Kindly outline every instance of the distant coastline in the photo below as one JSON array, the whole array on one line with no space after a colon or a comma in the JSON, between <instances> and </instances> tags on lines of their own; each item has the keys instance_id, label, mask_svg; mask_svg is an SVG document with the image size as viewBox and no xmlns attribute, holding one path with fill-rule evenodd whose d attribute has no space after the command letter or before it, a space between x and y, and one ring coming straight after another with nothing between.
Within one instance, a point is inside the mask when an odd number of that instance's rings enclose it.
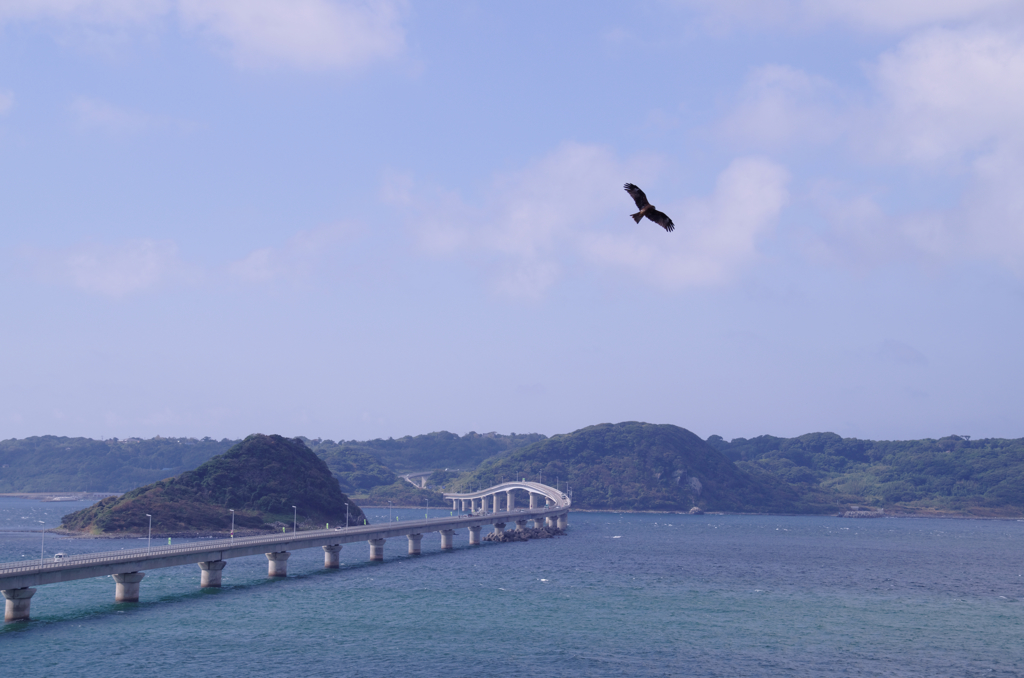
<instances>
[{"instance_id":1,"label":"distant coastline","mask_svg":"<svg viewBox=\"0 0 1024 678\"><path fill-rule=\"evenodd\" d=\"M952 511L891 507L878 517L887 518L950 518L996 520L1024 520L1024 513L1016 514L1002 514L983 507L977 507L973 513L970 509ZM105 493L55 492L34 493L23 492L19 493L0 493L0 497L35 499L43 502L52 501L61 501L65 497L73 497L77 501L96 501L109 496L120 496L124 493L110 492ZM736 512L724 511L707 511L702 515L758 515L787 517L811 515L838 517L844 517L843 513L852 513L847 510L841 510L834 513ZM685 510L647 510L602 508L598 509L585 509L573 507L571 512L591 513L663 514L668 515L689 515ZM428 509L423 505L391 504L392 509ZM386 504L361 504L356 502L361 509L386 509L390 507ZM65 535L83 538L120 538L115 536L103 536L85 535L68 531ZM198 533L161 534L161 538L172 537L196 537ZM64 535L65 531L58 528L49 528L45 531ZM439 505L429 507L429 510L452 510ZM244 536L253 536L270 533L263 531L254 531ZM236 530L236 536L242 536L241 530ZM227 532L223 532L223 538L231 535ZM204 532L202 534L217 534Z\"/></svg>"},{"instance_id":2,"label":"distant coastline","mask_svg":"<svg viewBox=\"0 0 1024 678\"><path fill-rule=\"evenodd\" d=\"M78 501L96 501L111 496L119 496L124 493L118 492L96 492L59 491L55 492L28 492L0 493L0 497L7 497L33 499L45 502Z\"/></svg>"}]
</instances>

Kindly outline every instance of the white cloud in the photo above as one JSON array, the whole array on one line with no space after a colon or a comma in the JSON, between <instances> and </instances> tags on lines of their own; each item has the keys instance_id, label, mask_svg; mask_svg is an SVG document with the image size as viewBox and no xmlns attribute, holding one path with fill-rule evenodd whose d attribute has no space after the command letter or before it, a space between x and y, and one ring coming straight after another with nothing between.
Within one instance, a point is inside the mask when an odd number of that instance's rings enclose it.
<instances>
[{"instance_id":1,"label":"white cloud","mask_svg":"<svg viewBox=\"0 0 1024 678\"><path fill-rule=\"evenodd\" d=\"M897 3L890 0L799 0L799 10L815 20L846 22L862 28L885 31L896 31L916 28L942 22L959 22L1001 17L1020 9L1016 0L901 0Z\"/></svg>"},{"instance_id":2,"label":"white cloud","mask_svg":"<svg viewBox=\"0 0 1024 678\"><path fill-rule=\"evenodd\" d=\"M119 34L131 29L176 19L184 29L201 32L223 46L239 67L259 68L283 66L307 69L348 69L398 56L404 48L405 39L402 21L405 4L400 0L0 0L0 23L47 21L64 27Z\"/></svg>"},{"instance_id":3,"label":"white cloud","mask_svg":"<svg viewBox=\"0 0 1024 678\"><path fill-rule=\"evenodd\" d=\"M90 25L122 26L128 24L148 22L165 14L170 8L170 0L0 0L0 22L43 20L53 20Z\"/></svg>"},{"instance_id":4,"label":"white cloud","mask_svg":"<svg viewBox=\"0 0 1024 678\"><path fill-rule=\"evenodd\" d=\"M962 30L931 29L910 37L894 50L882 55L873 71L877 101L858 121L851 140L859 148L872 148L879 159L908 164L929 171L941 170L963 177L964 199L957 206L937 213L912 215L896 223L909 244L927 256L953 260L971 257L998 261L1024 274L1024 207L1019 188L1024 182L1024 134L1019 121L1024 118L1024 41L1018 33L971 27Z\"/></svg>"},{"instance_id":5,"label":"white cloud","mask_svg":"<svg viewBox=\"0 0 1024 678\"><path fill-rule=\"evenodd\" d=\"M417 231L424 248L435 253L469 253L474 259L485 258L496 277L496 286L510 296L530 297L539 295L557 280L563 268L565 254L579 249L578 240L583 233L633 205L620 186L627 180L641 183L650 173L643 158L621 163L609 150L597 146L567 143L524 170L496 178L488 194L472 206L462 202L456 195L441 193L426 201L420 200L415 206L419 211Z\"/></svg>"},{"instance_id":6,"label":"white cloud","mask_svg":"<svg viewBox=\"0 0 1024 678\"><path fill-rule=\"evenodd\" d=\"M741 90L736 108L724 120L720 129L738 141L771 144L795 143L805 145L845 137L859 152L883 161L895 160L931 167L938 163L960 163L985 150L1024 141L1019 120L1024 119L1024 41L1018 33L973 27L959 30L929 29L912 35L867 68L872 90L863 96L821 77L788 66L768 65L753 70Z\"/></svg>"},{"instance_id":7,"label":"white cloud","mask_svg":"<svg viewBox=\"0 0 1024 678\"><path fill-rule=\"evenodd\" d=\"M314 271L317 265L336 247L350 238L355 228L349 225L333 225L325 227L299 232L280 247L274 248L268 247L254 250L245 257L228 265L228 272L231 277L250 283L259 283L285 279L295 280L304 278Z\"/></svg>"},{"instance_id":8,"label":"white cloud","mask_svg":"<svg viewBox=\"0 0 1024 678\"><path fill-rule=\"evenodd\" d=\"M483 263L496 279L497 289L511 296L536 297L555 283L567 268L580 262L602 268L619 268L648 281L671 288L725 282L756 256L756 241L768 233L787 199L785 170L767 160L752 158L735 160L718 178L716 190L710 198L659 200L672 195L672 187L656 180L661 162L646 156L620 160L604 147L566 143L525 170L494 180L490 194L473 207L447 194L427 201L412 199L420 211L417 229L422 244L430 252L461 255ZM643 186L654 204L674 218L678 230L669 235L647 220L636 226L627 216L636 208L621 187L628 180Z\"/></svg>"},{"instance_id":9,"label":"white cloud","mask_svg":"<svg viewBox=\"0 0 1024 678\"><path fill-rule=\"evenodd\" d=\"M70 109L76 123L83 129L97 130L112 134L133 134L155 130L171 130L183 133L194 131L199 126L195 123L171 117L151 114L116 105L99 99L87 97L77 97L71 102Z\"/></svg>"},{"instance_id":10,"label":"white cloud","mask_svg":"<svg viewBox=\"0 0 1024 678\"><path fill-rule=\"evenodd\" d=\"M179 0L179 13L185 25L205 32L227 43L236 63L244 67L264 67L282 64L301 68L322 69L356 67L375 60L395 58L404 48L404 32L400 23L400 5L387 0L337 2L330 0Z\"/></svg>"},{"instance_id":11,"label":"white cloud","mask_svg":"<svg viewBox=\"0 0 1024 678\"><path fill-rule=\"evenodd\" d=\"M0 115L7 113L14 106L14 96L13 92L2 90L0 90Z\"/></svg>"},{"instance_id":12,"label":"white cloud","mask_svg":"<svg viewBox=\"0 0 1024 678\"><path fill-rule=\"evenodd\" d=\"M997 261L1020 274L1024 274L1024 192L1020 189L1024 182L1024 150L1019 147L1006 148L986 154L975 161L972 168L974 180L964 199L962 211L967 252L987 257ZM949 220L954 222L947 225L947 230L959 230L956 221L960 215L956 214ZM962 254L965 250L951 252L954 257Z\"/></svg>"},{"instance_id":13,"label":"white cloud","mask_svg":"<svg viewBox=\"0 0 1024 678\"><path fill-rule=\"evenodd\" d=\"M848 25L860 30L880 32L899 32L940 24L959 24L978 21L1020 21L1024 16L1021 4L1015 0L901 0L897 2L885 0L681 0L678 4L694 8L704 16L713 28L722 29L737 25L758 29L786 27L801 30L815 29L828 24Z\"/></svg>"},{"instance_id":14,"label":"white cloud","mask_svg":"<svg viewBox=\"0 0 1024 678\"><path fill-rule=\"evenodd\" d=\"M90 244L49 252L34 250L28 252L29 258L34 261L38 270L45 278L70 285L88 292L117 298L150 289L163 282L188 275L186 268L179 260L175 243L171 241L137 240L115 245Z\"/></svg>"},{"instance_id":15,"label":"white cloud","mask_svg":"<svg viewBox=\"0 0 1024 678\"><path fill-rule=\"evenodd\" d=\"M128 110L100 100L83 97L78 97L71 103L71 110L79 124L83 127L101 129L108 132L119 133L134 133L143 131L154 122L152 118L141 113Z\"/></svg>"},{"instance_id":16,"label":"white cloud","mask_svg":"<svg viewBox=\"0 0 1024 678\"><path fill-rule=\"evenodd\" d=\"M994 144L1019 143L1022 137L1020 122L1024 117L1024 42L1018 34L985 29L945 30L924 31L907 39L897 49L882 56L873 70L880 101L868 123L880 138L880 144L907 160L926 163L943 160L959 160L962 155Z\"/></svg>"},{"instance_id":17,"label":"white cloud","mask_svg":"<svg viewBox=\"0 0 1024 678\"><path fill-rule=\"evenodd\" d=\"M781 166L762 158L751 157L736 159L718 176L714 193L710 197L690 199L668 208L677 226L676 232L657 240L643 228L629 233L606 233L598 235L586 243L586 252L595 261L624 267L651 281L667 287L680 287L724 283L757 257L757 243L770 234L782 209L788 201L788 174Z\"/></svg>"},{"instance_id":18,"label":"white cloud","mask_svg":"<svg viewBox=\"0 0 1024 678\"><path fill-rule=\"evenodd\" d=\"M790 67L779 65L768 65L755 69L749 76L741 91L739 104L722 124L722 132L732 140L772 144L788 143L797 140L829 141L841 132L842 121L832 100L843 97L840 89L828 80Z\"/></svg>"},{"instance_id":19,"label":"white cloud","mask_svg":"<svg viewBox=\"0 0 1024 678\"><path fill-rule=\"evenodd\" d=\"M947 204L960 191L964 198L952 207L900 214L882 209L876 187L859 195L836 197L851 190L814 189L811 194L830 222L831 230L819 234L810 249L827 260L840 259L861 264L913 256L936 262L976 258L998 261L1024 274L1024 202L1018 187L1024 183L1024 131L1019 122L1024 116L1024 40L1018 32L974 26L957 30L928 28L906 38L867 67L869 91L862 95L796 69L768 65L753 72L734 111L721 126L735 141L806 147L839 139L845 142L849 160L857 160L876 170L935 181L935 204ZM887 196L888 202L901 202L896 189ZM843 171L833 155L829 166Z\"/></svg>"}]
</instances>

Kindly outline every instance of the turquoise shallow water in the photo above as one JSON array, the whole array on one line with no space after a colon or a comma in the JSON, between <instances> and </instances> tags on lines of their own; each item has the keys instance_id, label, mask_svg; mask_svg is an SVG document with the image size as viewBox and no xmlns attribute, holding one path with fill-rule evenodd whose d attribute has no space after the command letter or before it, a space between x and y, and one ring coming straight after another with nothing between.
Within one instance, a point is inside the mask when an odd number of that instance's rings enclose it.
<instances>
[{"instance_id":1,"label":"turquoise shallow water","mask_svg":"<svg viewBox=\"0 0 1024 678\"><path fill-rule=\"evenodd\" d=\"M197 565L148 571L139 604L113 604L114 583L108 577L40 587L32 602L33 621L0 629L3 676L97 675L112 676L163 675L249 676L258 671L294 676L441 675L670 676L1023 676L1024 668L1024 521L993 521L571 513L569 537L468 548L465 531L456 536L456 551L442 554L438 535L424 535L422 557L405 557L406 539L389 540L384 564L368 564L368 546L345 546L341 571L324 571L319 548L294 552L285 580L267 580L264 557L229 560L222 589L200 591ZM39 557L39 533L17 532L42 519L51 525L79 505L0 499L0 561ZM61 540L48 535L46 551L82 552L138 547L138 540ZM386 522L387 511L369 509L371 522ZM411 518L424 512L395 510L395 517Z\"/></svg>"}]
</instances>

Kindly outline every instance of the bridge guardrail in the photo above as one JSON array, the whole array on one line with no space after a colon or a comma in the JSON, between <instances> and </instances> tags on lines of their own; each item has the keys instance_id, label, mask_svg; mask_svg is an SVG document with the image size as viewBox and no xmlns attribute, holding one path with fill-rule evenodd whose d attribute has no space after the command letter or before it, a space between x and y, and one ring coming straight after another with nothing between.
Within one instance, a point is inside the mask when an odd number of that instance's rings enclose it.
<instances>
[{"instance_id":1,"label":"bridge guardrail","mask_svg":"<svg viewBox=\"0 0 1024 678\"><path fill-rule=\"evenodd\" d=\"M381 525L376 524L326 530L314 530L256 537L232 538L194 542L179 546L162 546L65 556L61 561L29 560L0 563L0 576L29 572L43 573L98 563L113 563L132 560L140 556L159 557L264 544L269 545L292 542L305 539L311 540L336 535L355 535L388 529ZM452 522L461 518L442 517L401 523L401 526L428 526L432 523ZM514 517L521 516L524 512L518 511L511 513L505 512L483 516L465 516L461 521L470 524L476 520L503 516ZM526 511L532 513L546 513L562 510L555 507L544 507ZM389 528L399 525L388 523Z\"/></svg>"}]
</instances>

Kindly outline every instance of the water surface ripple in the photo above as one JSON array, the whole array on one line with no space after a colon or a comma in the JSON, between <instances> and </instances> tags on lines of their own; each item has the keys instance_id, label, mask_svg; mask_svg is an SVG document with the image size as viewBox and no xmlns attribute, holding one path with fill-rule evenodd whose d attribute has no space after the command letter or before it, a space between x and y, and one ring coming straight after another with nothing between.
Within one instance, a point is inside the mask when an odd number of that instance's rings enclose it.
<instances>
[{"instance_id":1,"label":"water surface ripple","mask_svg":"<svg viewBox=\"0 0 1024 678\"><path fill-rule=\"evenodd\" d=\"M405 538L388 541L385 564L368 564L368 546L345 545L340 571L324 571L319 548L294 552L286 580L268 580L262 556L229 560L221 590L199 590L199 568L193 565L147 572L139 604L114 604L114 582L107 577L40 587L32 602L33 621L0 628L4 676L101 675L107 676L168 675L246 676L268 671L296 676L433 675L578 676L1024 676L1022 551L1024 522L1000 521L590 513L571 513L569 537L468 548L465 530L456 535L456 551L442 554L438 534L424 535L422 557L407 558ZM83 506L0 497L0 561L39 557L40 534L26 531ZM139 547L139 540L60 540L48 534L45 552L81 553ZM369 509L371 522L387 522L387 511ZM395 510L396 519L422 517L423 511Z\"/></svg>"}]
</instances>

